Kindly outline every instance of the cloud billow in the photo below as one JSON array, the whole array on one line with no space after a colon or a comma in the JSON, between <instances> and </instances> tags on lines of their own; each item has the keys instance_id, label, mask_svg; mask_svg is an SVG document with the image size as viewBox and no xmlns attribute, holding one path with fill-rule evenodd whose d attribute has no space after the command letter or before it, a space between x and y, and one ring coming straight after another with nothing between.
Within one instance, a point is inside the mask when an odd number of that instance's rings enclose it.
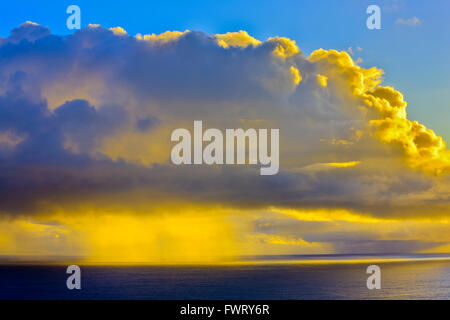
<instances>
[{"instance_id":1,"label":"cloud billow","mask_svg":"<svg viewBox=\"0 0 450 320\"><path fill-rule=\"evenodd\" d=\"M129 36L122 28L106 29L93 25L67 36L52 35L47 28L28 22L11 31L10 37L0 40L0 213L5 216L37 215L79 210L152 212L159 206L174 203L227 207L242 211L289 210L346 210L359 216L386 219L426 217L445 217L449 207L447 173L450 167L450 157L443 140L430 129L406 118L406 104L401 93L390 87L381 86L383 70L377 68L365 69L356 64L346 52L318 49L306 58L292 39L276 37L261 42L243 31L221 35L209 35L199 31L169 32L158 35ZM255 167L175 167L170 162L170 132L176 128L191 128L194 120L202 120L205 126L213 128L280 128L280 174L262 178Z\"/></svg>"}]
</instances>

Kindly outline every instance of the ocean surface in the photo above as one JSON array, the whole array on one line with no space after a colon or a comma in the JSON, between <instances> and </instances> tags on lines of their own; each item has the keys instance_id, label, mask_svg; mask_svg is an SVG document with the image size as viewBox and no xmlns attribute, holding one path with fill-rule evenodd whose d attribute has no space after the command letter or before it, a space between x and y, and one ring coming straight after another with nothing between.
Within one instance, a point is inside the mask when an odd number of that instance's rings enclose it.
<instances>
[{"instance_id":1,"label":"ocean surface","mask_svg":"<svg viewBox=\"0 0 450 320\"><path fill-rule=\"evenodd\" d=\"M412 256L390 259L375 258L366 260L352 256L330 256L318 258L289 256L280 258L267 258L243 264L216 266L81 266L81 290L68 290L66 286L66 266L58 265L33 265L25 264L15 265L11 263L0 265L0 299L184 299L418 299L450 299L450 261L446 258L424 258L420 256ZM366 284L367 276L366 267L376 263L381 269L381 290L368 290ZM349 263L342 260L353 261Z\"/></svg>"}]
</instances>

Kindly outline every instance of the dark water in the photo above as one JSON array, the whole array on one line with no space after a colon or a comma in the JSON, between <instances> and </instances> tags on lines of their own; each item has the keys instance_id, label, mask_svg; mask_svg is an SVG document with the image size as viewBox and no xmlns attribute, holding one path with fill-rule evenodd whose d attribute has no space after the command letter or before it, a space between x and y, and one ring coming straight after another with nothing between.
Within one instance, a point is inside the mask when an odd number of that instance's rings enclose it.
<instances>
[{"instance_id":1,"label":"dark water","mask_svg":"<svg viewBox=\"0 0 450 320\"><path fill-rule=\"evenodd\" d=\"M211 267L157 267L141 266L137 267L123 266L82 266L82 290L67 290L66 285L66 266L16 266L6 265L0 266L0 299L450 299L450 261L410 261L408 262L386 262L378 263L382 272L382 290L368 290L366 286L366 269L369 263L335 264L303 265L299 264L279 265L254 265Z\"/></svg>"}]
</instances>

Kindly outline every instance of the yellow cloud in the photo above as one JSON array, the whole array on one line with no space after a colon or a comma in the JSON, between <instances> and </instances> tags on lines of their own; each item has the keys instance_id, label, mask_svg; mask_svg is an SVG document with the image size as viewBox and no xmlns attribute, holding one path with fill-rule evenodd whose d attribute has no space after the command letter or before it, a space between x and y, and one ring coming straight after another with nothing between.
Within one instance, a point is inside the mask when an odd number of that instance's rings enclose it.
<instances>
[{"instance_id":1,"label":"yellow cloud","mask_svg":"<svg viewBox=\"0 0 450 320\"><path fill-rule=\"evenodd\" d=\"M0 255L43 256L79 256L84 263L107 264L122 263L165 264L214 263L230 259L236 256L237 252L232 226L227 220L221 209L196 207L196 209L186 206L181 210L171 207L154 209L150 212L139 214L124 211L111 213L95 211L87 207L83 210L83 214L65 211L50 215L41 215L33 221L25 219L0 220Z\"/></svg>"},{"instance_id":2,"label":"yellow cloud","mask_svg":"<svg viewBox=\"0 0 450 320\"><path fill-rule=\"evenodd\" d=\"M164 163L169 159L171 147L170 143L162 143L171 132L168 126L162 126L148 132L130 131L124 132L105 138L96 151L101 154L107 155L111 159L116 160L120 158L125 159L131 163L148 166L150 166L155 163Z\"/></svg>"},{"instance_id":3,"label":"yellow cloud","mask_svg":"<svg viewBox=\"0 0 450 320\"><path fill-rule=\"evenodd\" d=\"M70 230L64 226L52 222L48 223L43 221L28 219L30 218L19 218L14 220L8 219L0 219L0 255L31 256L40 256L69 255L75 253L74 248L80 246L80 239L76 239L76 236L71 237L70 241L66 241L65 237L70 235ZM63 235L63 239L59 238Z\"/></svg>"},{"instance_id":4,"label":"yellow cloud","mask_svg":"<svg viewBox=\"0 0 450 320\"><path fill-rule=\"evenodd\" d=\"M191 35L224 49L216 60L217 50L200 51L205 47L196 48L186 56L194 68L183 69L184 63L172 69L174 60L156 59L151 55L130 65L125 58L118 71L113 64L83 66L84 59L72 61L72 68L62 77L32 82L41 84L41 92L51 112L68 100L82 98L103 112L111 105L121 106L128 116L117 130L95 140L90 157L103 160L105 155L119 164L103 172L94 167L86 171L70 168L48 182L46 171L40 168L38 178L23 179L24 186L34 185L40 188L27 204L36 216L33 220L20 216L0 221L0 254L79 254L88 256L89 261L165 263L219 262L241 253L331 253L333 248L327 232L335 236L369 235L368 240L434 242L448 241L448 221L437 220L445 214L448 185L437 190L423 185L435 183L434 177L411 179L411 190L405 187L404 176L393 175L405 166L399 161L378 161L387 159L383 142L403 151L408 166L434 173L446 172L449 167L450 157L442 138L419 122L407 120L407 104L400 92L391 87L380 85L383 70L377 68L363 69L347 53L334 50L316 50L305 61L294 40L276 37L263 43L242 31L211 36L200 33ZM283 129L282 152L287 184L262 183L259 178L236 174L229 178L225 169L196 167L191 177L186 172L164 165L144 171L154 164L167 164L170 156L170 132L177 127L189 128L196 116L203 118L208 127L229 128L240 126L274 127ZM265 220L269 214L322 229L315 233L322 239L314 243L287 225L285 234L270 230L265 234L254 227L256 220ZM376 211L380 208L379 196L391 197L385 219L347 208L301 209L303 203L322 206L339 204ZM175 42L188 32L168 31L161 34L137 35L136 39L158 45ZM199 206L204 201L245 207L237 214L218 208ZM16 146L21 141L10 132L1 132L0 146ZM150 115L158 119L159 125L143 130L134 121ZM324 173L325 181L319 175L296 181L298 175L288 175L291 167L293 172ZM76 142L66 138L64 147L74 153L86 152ZM44 216L35 212L34 201L50 212L57 207L61 212ZM432 203L433 207L420 213L413 206L417 203ZM166 203L176 202L188 197L190 203L174 209ZM127 36L124 29L118 27L109 29L117 36ZM370 143L378 139L381 143L359 146L371 134ZM83 41L83 48L94 48L95 42ZM347 172L351 172L348 188L333 188L346 185ZM413 208L406 218L397 216L409 208ZM285 204L295 204L301 208L281 208ZM245 50L224 50L233 47L249 48ZM122 165L122 160L139 166ZM33 70L41 65L32 61ZM205 69L202 61L211 61ZM19 66L28 72L26 63ZM367 156L360 151L371 149ZM302 85L310 80L314 86ZM77 178L72 186L71 174ZM432 222L423 220L427 214ZM399 193L390 190L404 188ZM111 180L102 175L114 176ZM89 28L101 28L92 24ZM335 162L344 159L353 161Z\"/></svg>"},{"instance_id":5,"label":"yellow cloud","mask_svg":"<svg viewBox=\"0 0 450 320\"><path fill-rule=\"evenodd\" d=\"M99 24L88 24L88 28L92 29L101 28L101 25Z\"/></svg>"},{"instance_id":6,"label":"yellow cloud","mask_svg":"<svg viewBox=\"0 0 450 320\"><path fill-rule=\"evenodd\" d=\"M245 31L240 30L239 32L229 32L225 34L216 34L215 36L217 40L218 45L224 48L229 48L230 46L246 48L248 45L257 46L262 42L252 37Z\"/></svg>"},{"instance_id":7,"label":"yellow cloud","mask_svg":"<svg viewBox=\"0 0 450 320\"><path fill-rule=\"evenodd\" d=\"M291 74L292 78L294 84L297 85L301 82L302 78L302 77L299 70L293 66L291 66L290 69Z\"/></svg>"},{"instance_id":8,"label":"yellow cloud","mask_svg":"<svg viewBox=\"0 0 450 320\"><path fill-rule=\"evenodd\" d=\"M119 27L115 27L108 29L110 30L116 35L127 35L127 33L122 27L118 26Z\"/></svg>"},{"instance_id":9,"label":"yellow cloud","mask_svg":"<svg viewBox=\"0 0 450 320\"><path fill-rule=\"evenodd\" d=\"M355 64L348 53L329 50L318 49L311 54L308 60L319 65L321 74L344 82L339 89L348 92L355 97L361 99L363 106L369 111L376 111L376 119L369 119L369 125L375 129L376 136L384 143L395 144L403 149L408 165L414 168L419 168L427 172L438 174L446 172L450 169L450 155L442 138L436 135L434 131L415 121L408 120L406 114L406 104L401 93L390 86L378 86L383 70L375 68L365 69Z\"/></svg>"},{"instance_id":10,"label":"yellow cloud","mask_svg":"<svg viewBox=\"0 0 450 320\"><path fill-rule=\"evenodd\" d=\"M353 167L361 163L359 162L361 161L351 161L347 162L343 162L323 163L317 163L298 168L294 168L292 171L296 172L311 173L325 171L342 168L348 168Z\"/></svg>"},{"instance_id":11,"label":"yellow cloud","mask_svg":"<svg viewBox=\"0 0 450 320\"><path fill-rule=\"evenodd\" d=\"M308 59L309 61L318 65L320 70L320 74L325 76L329 79L332 78L338 80L338 83L342 83L344 90L350 90L353 94L358 95L369 90L375 89L376 86L381 82L382 70L374 67L369 69L365 69L355 64L353 60L348 53L344 51L340 52L333 50L318 49L312 52Z\"/></svg>"},{"instance_id":12,"label":"yellow cloud","mask_svg":"<svg viewBox=\"0 0 450 320\"><path fill-rule=\"evenodd\" d=\"M339 168L343 168L352 167L359 164L361 162L359 161L351 161L349 162L343 162L327 163L327 165L332 167Z\"/></svg>"},{"instance_id":13,"label":"yellow cloud","mask_svg":"<svg viewBox=\"0 0 450 320\"><path fill-rule=\"evenodd\" d=\"M267 40L268 43L273 43L275 44L275 48L273 52L275 56L283 58L288 58L294 55L299 53L300 51L296 44L295 40L293 40L283 37L272 37Z\"/></svg>"},{"instance_id":14,"label":"yellow cloud","mask_svg":"<svg viewBox=\"0 0 450 320\"><path fill-rule=\"evenodd\" d=\"M369 223L385 222L389 219L381 219L365 215L360 214L347 209L294 209L275 207L271 207L271 211L283 214L289 216L298 220L307 221L344 221L348 222Z\"/></svg>"},{"instance_id":15,"label":"yellow cloud","mask_svg":"<svg viewBox=\"0 0 450 320\"><path fill-rule=\"evenodd\" d=\"M319 85L323 87L327 87L327 83L328 79L326 76L318 74L317 77L317 82Z\"/></svg>"},{"instance_id":16,"label":"yellow cloud","mask_svg":"<svg viewBox=\"0 0 450 320\"><path fill-rule=\"evenodd\" d=\"M151 34L142 36L141 34L136 35L137 40L143 40L155 43L161 44L165 44L174 41L178 40L181 36L191 31L187 30L183 31L185 32L175 31L167 31L163 33L156 35L158 34Z\"/></svg>"},{"instance_id":17,"label":"yellow cloud","mask_svg":"<svg viewBox=\"0 0 450 320\"><path fill-rule=\"evenodd\" d=\"M300 238L287 237L277 236L267 236L267 238L265 241L272 244L289 245L307 245L310 244L306 241Z\"/></svg>"},{"instance_id":18,"label":"yellow cloud","mask_svg":"<svg viewBox=\"0 0 450 320\"><path fill-rule=\"evenodd\" d=\"M91 261L97 262L156 263L160 264L197 263L213 262L232 258L236 253L233 248L231 231L225 220L215 214L184 212L180 214L163 214L136 216L132 214L102 215L92 221L87 220L81 221L81 227L87 234L87 240L89 244L89 256Z\"/></svg>"}]
</instances>

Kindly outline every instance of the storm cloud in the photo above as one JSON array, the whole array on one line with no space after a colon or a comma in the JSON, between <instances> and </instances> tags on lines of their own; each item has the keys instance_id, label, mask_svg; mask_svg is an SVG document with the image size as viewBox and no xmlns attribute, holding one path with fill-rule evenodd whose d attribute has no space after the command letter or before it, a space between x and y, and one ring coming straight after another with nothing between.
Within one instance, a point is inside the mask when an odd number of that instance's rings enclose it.
<instances>
[{"instance_id":1,"label":"storm cloud","mask_svg":"<svg viewBox=\"0 0 450 320\"><path fill-rule=\"evenodd\" d=\"M52 35L49 29L28 21L12 31L8 38L0 39L0 215L9 218L66 212L70 214L78 210L111 211L125 208L134 212L149 212L162 205L174 203L215 206L260 213L262 220L266 211L288 210L309 211L330 209L340 219L339 210L345 210L363 219L447 219L449 206L449 179L450 157L442 138L418 122L407 120L404 96L392 87L381 86L383 72L380 68L363 69L345 52L320 49L305 57L294 40L280 37L259 41L243 31L221 35L209 35L200 31L168 32L158 35L129 35L121 28L106 29L95 24L67 36ZM176 128L192 128L193 120L201 120L207 128L280 128L280 172L273 176L260 176L255 166L173 166L170 161L170 133ZM298 237L315 242L327 241L323 237L280 227L279 236ZM377 239L383 248L401 240L367 237L364 246L375 252ZM330 237L328 241L336 243L336 248L353 248L348 238ZM271 232L263 228L253 230L270 236ZM428 248L430 244L418 245L415 238L414 248Z\"/></svg>"}]
</instances>

